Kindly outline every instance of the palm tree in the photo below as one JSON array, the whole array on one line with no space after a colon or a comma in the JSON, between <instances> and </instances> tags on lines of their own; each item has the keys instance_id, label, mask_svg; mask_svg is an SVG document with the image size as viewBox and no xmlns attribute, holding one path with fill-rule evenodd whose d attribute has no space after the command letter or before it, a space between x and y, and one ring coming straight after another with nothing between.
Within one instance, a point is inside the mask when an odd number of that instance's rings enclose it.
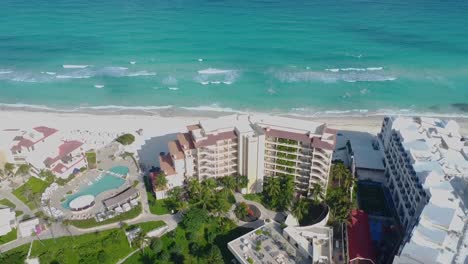
<instances>
[{"instance_id":1,"label":"palm tree","mask_svg":"<svg viewBox=\"0 0 468 264\"><path fill-rule=\"evenodd\" d=\"M191 199L195 202L198 202L201 198L201 194L202 188L200 182L195 177L188 182L188 190L190 198Z\"/></svg>"},{"instance_id":2,"label":"palm tree","mask_svg":"<svg viewBox=\"0 0 468 264\"><path fill-rule=\"evenodd\" d=\"M4 170L7 175L8 176L9 176L13 175L14 171L15 165L11 163L5 163L4 168Z\"/></svg>"},{"instance_id":3,"label":"palm tree","mask_svg":"<svg viewBox=\"0 0 468 264\"><path fill-rule=\"evenodd\" d=\"M323 188L321 184L316 182L314 183L312 183L312 191L313 189L312 195L312 199L315 205L321 202L324 198L323 192Z\"/></svg>"},{"instance_id":4,"label":"palm tree","mask_svg":"<svg viewBox=\"0 0 468 264\"><path fill-rule=\"evenodd\" d=\"M181 187L174 187L174 188L168 191L167 194L167 200L171 206L172 207L177 211L181 211L187 208L187 203L183 198L184 191L183 190Z\"/></svg>"},{"instance_id":5,"label":"palm tree","mask_svg":"<svg viewBox=\"0 0 468 264\"><path fill-rule=\"evenodd\" d=\"M166 189L168 181L167 182L166 175L162 172L156 176L155 183L156 189L161 190L162 190Z\"/></svg>"},{"instance_id":6,"label":"palm tree","mask_svg":"<svg viewBox=\"0 0 468 264\"><path fill-rule=\"evenodd\" d=\"M270 199L271 205L276 204L276 200L278 196L281 192L281 189L280 182L278 178L270 178L266 183L265 188L265 192Z\"/></svg>"},{"instance_id":7,"label":"palm tree","mask_svg":"<svg viewBox=\"0 0 468 264\"><path fill-rule=\"evenodd\" d=\"M238 175L236 178L236 187L239 191L240 190L247 187L248 185L248 181L249 181L247 176L242 175Z\"/></svg>"},{"instance_id":8,"label":"palm tree","mask_svg":"<svg viewBox=\"0 0 468 264\"><path fill-rule=\"evenodd\" d=\"M214 195L214 191L204 185L203 184L202 189L200 195L200 199L196 204L200 205L203 209L207 209L212 203L212 202Z\"/></svg>"},{"instance_id":9,"label":"palm tree","mask_svg":"<svg viewBox=\"0 0 468 264\"><path fill-rule=\"evenodd\" d=\"M219 192L218 194L217 192L216 198L213 203L213 211L215 214L215 215L219 216L228 212L231 206L229 202L228 201L227 197L223 192Z\"/></svg>"},{"instance_id":10,"label":"palm tree","mask_svg":"<svg viewBox=\"0 0 468 264\"><path fill-rule=\"evenodd\" d=\"M28 175L31 169L31 166L28 164L21 164L17 169L15 175L16 176L23 176Z\"/></svg>"},{"instance_id":11,"label":"palm tree","mask_svg":"<svg viewBox=\"0 0 468 264\"><path fill-rule=\"evenodd\" d=\"M293 208L292 213L298 220L300 222L307 213L309 208L309 204L306 198L300 198L294 205Z\"/></svg>"},{"instance_id":12,"label":"palm tree","mask_svg":"<svg viewBox=\"0 0 468 264\"><path fill-rule=\"evenodd\" d=\"M223 178L222 179L222 184L224 188L224 190L231 192L232 191L236 188L237 182L236 184L236 179L232 176L227 176Z\"/></svg>"},{"instance_id":13,"label":"palm tree","mask_svg":"<svg viewBox=\"0 0 468 264\"><path fill-rule=\"evenodd\" d=\"M147 243L147 239L146 234L142 231L141 231L133 238L132 243L136 246L141 250L144 248L146 243Z\"/></svg>"}]
</instances>

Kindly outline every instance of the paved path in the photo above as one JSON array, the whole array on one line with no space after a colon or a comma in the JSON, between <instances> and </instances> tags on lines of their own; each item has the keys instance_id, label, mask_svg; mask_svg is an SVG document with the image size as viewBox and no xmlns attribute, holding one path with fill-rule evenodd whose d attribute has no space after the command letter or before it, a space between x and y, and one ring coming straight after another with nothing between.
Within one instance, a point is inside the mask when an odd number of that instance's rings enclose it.
<instances>
[{"instance_id":1,"label":"paved path","mask_svg":"<svg viewBox=\"0 0 468 264\"><path fill-rule=\"evenodd\" d=\"M98 231L103 231L116 228L120 228L120 222L110 224L87 229L83 229L72 226L66 226L62 224L58 223L54 223L50 226L48 230L39 235L38 238L43 240L67 236L76 236L91 233ZM176 228L178 223L181 221L181 214L167 215L155 215L142 213L139 217L122 222L124 222L130 225L135 224L152 221L163 221L168 225L168 230L172 230ZM20 246L30 242L37 239L36 237L29 237L25 238L19 238L11 242L1 245L0 246L0 252L5 252L9 250Z\"/></svg>"},{"instance_id":2,"label":"paved path","mask_svg":"<svg viewBox=\"0 0 468 264\"><path fill-rule=\"evenodd\" d=\"M260 220L261 219L271 219L276 221L277 222L284 222L285 218L285 214L281 212L277 212L267 209L261 204L257 202L245 199L241 193L235 193L234 195L237 203L241 202L245 202L248 204L252 204L256 206L261 212Z\"/></svg>"},{"instance_id":3,"label":"paved path","mask_svg":"<svg viewBox=\"0 0 468 264\"><path fill-rule=\"evenodd\" d=\"M24 214L29 214L27 215L33 216L36 210L33 211L26 205L14 195L13 196L11 188L7 187L4 185L3 184L1 189L0 187L0 199L6 198L16 205L14 206L16 206L15 210L19 211L17 210L23 211Z\"/></svg>"}]
</instances>

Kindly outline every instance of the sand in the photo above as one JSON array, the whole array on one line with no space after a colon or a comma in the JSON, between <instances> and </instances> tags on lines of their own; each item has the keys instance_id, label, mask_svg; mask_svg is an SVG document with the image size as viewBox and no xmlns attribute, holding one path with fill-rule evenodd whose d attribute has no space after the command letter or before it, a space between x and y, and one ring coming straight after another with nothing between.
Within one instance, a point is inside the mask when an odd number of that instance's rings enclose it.
<instances>
[{"instance_id":1,"label":"sand","mask_svg":"<svg viewBox=\"0 0 468 264\"><path fill-rule=\"evenodd\" d=\"M15 128L26 129L38 126L48 126L58 129L64 139L77 139L85 142L85 149L98 148L113 141L119 134L128 133L136 134L136 142L130 146L128 150L139 154L141 162L149 166L154 164L160 151L167 151L167 141L175 138L176 133L185 131L185 126L196 122L200 120L228 114L211 114L203 116L193 114L186 116L170 116L169 112L163 115L103 113L68 113L4 110L0 110L0 130ZM369 117L343 117L301 118L327 123L329 127L341 130L365 131L375 134L380 130L383 116L371 116ZM457 119L460 125L462 134L468 135L468 119ZM136 131L142 129L142 135L137 135ZM4 150L6 146L0 146Z\"/></svg>"}]
</instances>

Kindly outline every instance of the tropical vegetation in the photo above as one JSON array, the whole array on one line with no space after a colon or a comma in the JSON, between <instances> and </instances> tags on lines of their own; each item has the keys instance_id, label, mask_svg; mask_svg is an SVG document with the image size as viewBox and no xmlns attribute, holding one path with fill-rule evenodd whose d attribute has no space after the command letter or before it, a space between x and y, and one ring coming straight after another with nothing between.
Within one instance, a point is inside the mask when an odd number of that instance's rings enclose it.
<instances>
[{"instance_id":1,"label":"tropical vegetation","mask_svg":"<svg viewBox=\"0 0 468 264\"><path fill-rule=\"evenodd\" d=\"M123 145L128 145L132 144L135 140L135 136L129 133L125 134L124 134L116 138L116 141L122 144Z\"/></svg>"},{"instance_id":2,"label":"tropical vegetation","mask_svg":"<svg viewBox=\"0 0 468 264\"><path fill-rule=\"evenodd\" d=\"M154 178L154 185L156 190L162 190L166 189L168 181L164 172L159 172Z\"/></svg>"},{"instance_id":3,"label":"tropical vegetation","mask_svg":"<svg viewBox=\"0 0 468 264\"><path fill-rule=\"evenodd\" d=\"M271 177L265 181L264 188L264 200L267 204L266 203L267 207L277 211L284 211L289 209L292 203L294 195L294 179L292 175L283 175L278 177Z\"/></svg>"},{"instance_id":4,"label":"tropical vegetation","mask_svg":"<svg viewBox=\"0 0 468 264\"><path fill-rule=\"evenodd\" d=\"M343 163L339 162L332 165L329 180L328 188L325 199L326 203L329 207L330 213L329 224L336 225L348 222L351 210L354 205L353 200L355 195L356 185L356 181L354 177L346 166Z\"/></svg>"},{"instance_id":5,"label":"tropical vegetation","mask_svg":"<svg viewBox=\"0 0 468 264\"><path fill-rule=\"evenodd\" d=\"M238 227L230 220L226 218L214 216L204 209L192 205L185 212L182 220L176 229L159 238L150 239L149 246L145 248L140 252L135 254L124 262L125 264L142 263L214 263L229 263L234 257L227 248L227 243L232 240L250 231L252 229Z\"/></svg>"},{"instance_id":6,"label":"tropical vegetation","mask_svg":"<svg viewBox=\"0 0 468 264\"><path fill-rule=\"evenodd\" d=\"M16 239L17 237L17 231L16 229L12 229L11 231L6 234L2 236L0 236L0 245L11 241Z\"/></svg>"},{"instance_id":7,"label":"tropical vegetation","mask_svg":"<svg viewBox=\"0 0 468 264\"><path fill-rule=\"evenodd\" d=\"M41 196L45 189L49 186L51 182L47 182L39 179L35 177L30 177L28 181L17 189L13 191L13 194L20 200L28 206L32 210L40 206L40 202Z\"/></svg>"}]
</instances>

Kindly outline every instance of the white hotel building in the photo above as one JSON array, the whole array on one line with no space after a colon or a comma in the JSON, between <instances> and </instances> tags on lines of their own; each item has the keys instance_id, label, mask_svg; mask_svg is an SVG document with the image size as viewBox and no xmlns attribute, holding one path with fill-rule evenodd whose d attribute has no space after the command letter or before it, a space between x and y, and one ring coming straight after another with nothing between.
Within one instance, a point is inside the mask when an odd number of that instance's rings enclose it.
<instances>
[{"instance_id":1,"label":"white hotel building","mask_svg":"<svg viewBox=\"0 0 468 264\"><path fill-rule=\"evenodd\" d=\"M468 174L468 143L459 133L459 128L457 122L430 118L385 117L379 139L383 145L386 168L387 185L390 191L397 214L405 234L403 241L393 263L468 263L468 219L467 215L468 190L467 186Z\"/></svg>"},{"instance_id":2,"label":"white hotel building","mask_svg":"<svg viewBox=\"0 0 468 264\"><path fill-rule=\"evenodd\" d=\"M247 192L261 192L265 178L286 175L294 175L295 187L297 192L305 196L310 195L312 184L317 183L326 186L336 139L336 131L328 128L325 124L295 119L281 117L263 116L233 115L215 119L205 120L187 127L187 132L178 134L177 139L168 143L169 153L160 156L160 166L167 176L169 188L182 185L184 181L194 177L200 180L231 175L246 175L249 180Z\"/></svg>"}]
</instances>

